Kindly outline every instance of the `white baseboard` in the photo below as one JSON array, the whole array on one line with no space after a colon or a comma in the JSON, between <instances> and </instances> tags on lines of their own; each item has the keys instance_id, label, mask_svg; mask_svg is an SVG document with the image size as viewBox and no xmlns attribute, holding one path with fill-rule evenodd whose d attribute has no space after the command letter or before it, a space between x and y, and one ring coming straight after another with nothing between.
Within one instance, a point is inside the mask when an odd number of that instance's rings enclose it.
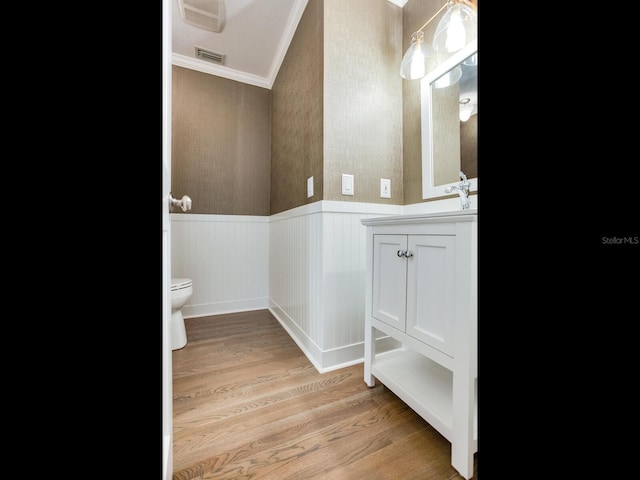
<instances>
[{"instance_id":1,"label":"white baseboard","mask_svg":"<svg viewBox=\"0 0 640 480\"><path fill-rule=\"evenodd\" d=\"M268 297L249 299L195 305L185 305L182 310L183 318L191 318L229 313L267 309L269 306Z\"/></svg>"},{"instance_id":2,"label":"white baseboard","mask_svg":"<svg viewBox=\"0 0 640 480\"><path fill-rule=\"evenodd\" d=\"M357 364L364 363L364 342L359 343L324 351L319 348L273 300L269 300L269 310L279 322L313 365L319 373L325 373ZM381 353L396 349L400 346L393 338L385 336L376 339L376 352Z\"/></svg>"}]
</instances>

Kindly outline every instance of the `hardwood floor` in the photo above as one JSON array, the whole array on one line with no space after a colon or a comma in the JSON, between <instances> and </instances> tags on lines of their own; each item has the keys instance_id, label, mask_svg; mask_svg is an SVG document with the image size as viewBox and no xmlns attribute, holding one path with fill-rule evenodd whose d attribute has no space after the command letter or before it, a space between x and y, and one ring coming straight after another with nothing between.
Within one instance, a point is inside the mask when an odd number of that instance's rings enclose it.
<instances>
[{"instance_id":1,"label":"hardwood floor","mask_svg":"<svg viewBox=\"0 0 640 480\"><path fill-rule=\"evenodd\" d=\"M380 382L370 389L363 381L363 364L320 374L268 310L255 311L185 319L188 342L184 348L173 352L173 388L174 480L188 479L367 480L397 479L436 480L463 479L450 464L451 444ZM474 478L477 479L477 453Z\"/></svg>"}]
</instances>

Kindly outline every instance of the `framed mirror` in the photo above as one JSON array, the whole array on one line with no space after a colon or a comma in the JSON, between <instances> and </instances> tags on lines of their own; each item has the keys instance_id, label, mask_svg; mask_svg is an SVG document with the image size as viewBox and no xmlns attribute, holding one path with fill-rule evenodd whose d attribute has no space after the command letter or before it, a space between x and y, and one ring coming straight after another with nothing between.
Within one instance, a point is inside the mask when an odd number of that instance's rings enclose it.
<instances>
[{"instance_id":1,"label":"framed mirror","mask_svg":"<svg viewBox=\"0 0 640 480\"><path fill-rule=\"evenodd\" d=\"M478 183L477 166L477 118L478 108L477 75L478 55L476 39L443 61L421 80L421 119L423 200L452 195L444 191L447 187L459 184L461 180L459 173L463 172L471 183L470 192L477 192Z\"/></svg>"}]
</instances>

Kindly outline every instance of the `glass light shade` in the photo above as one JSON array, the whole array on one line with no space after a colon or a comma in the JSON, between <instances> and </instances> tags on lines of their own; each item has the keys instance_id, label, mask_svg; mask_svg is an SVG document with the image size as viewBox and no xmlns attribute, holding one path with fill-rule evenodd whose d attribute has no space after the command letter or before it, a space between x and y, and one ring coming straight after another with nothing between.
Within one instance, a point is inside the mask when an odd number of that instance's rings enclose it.
<instances>
[{"instance_id":1,"label":"glass light shade","mask_svg":"<svg viewBox=\"0 0 640 480\"><path fill-rule=\"evenodd\" d=\"M411 45L403 57L400 68L400 74L402 78L412 80L419 79L423 77L437 66L437 61L435 57L435 53L432 47L424 41L424 33L420 31L413 33L411 37Z\"/></svg>"},{"instance_id":2,"label":"glass light shade","mask_svg":"<svg viewBox=\"0 0 640 480\"><path fill-rule=\"evenodd\" d=\"M474 9L463 3L456 3L454 2L449 4L446 11L439 22L434 33L433 48L438 54L450 54L459 50L469 43L473 39L477 38L477 14Z\"/></svg>"},{"instance_id":3,"label":"glass light shade","mask_svg":"<svg viewBox=\"0 0 640 480\"><path fill-rule=\"evenodd\" d=\"M465 122L469 120L474 110L474 106L470 103L465 103L467 104L461 104L460 106L460 110L459 115L460 121Z\"/></svg>"}]
</instances>

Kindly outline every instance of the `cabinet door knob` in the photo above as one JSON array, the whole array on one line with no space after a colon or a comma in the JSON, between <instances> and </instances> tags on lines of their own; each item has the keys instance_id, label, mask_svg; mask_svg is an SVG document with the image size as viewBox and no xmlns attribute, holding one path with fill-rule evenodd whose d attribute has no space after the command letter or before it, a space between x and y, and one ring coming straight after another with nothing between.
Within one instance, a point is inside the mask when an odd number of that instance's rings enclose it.
<instances>
[{"instance_id":1,"label":"cabinet door knob","mask_svg":"<svg viewBox=\"0 0 640 480\"><path fill-rule=\"evenodd\" d=\"M413 256L413 254L411 252L407 251L405 252L404 253L405 257L408 258Z\"/></svg>"},{"instance_id":2,"label":"cabinet door knob","mask_svg":"<svg viewBox=\"0 0 640 480\"><path fill-rule=\"evenodd\" d=\"M402 257L404 256L406 252L402 251L403 250L399 250L397 251L397 255L398 257Z\"/></svg>"}]
</instances>

